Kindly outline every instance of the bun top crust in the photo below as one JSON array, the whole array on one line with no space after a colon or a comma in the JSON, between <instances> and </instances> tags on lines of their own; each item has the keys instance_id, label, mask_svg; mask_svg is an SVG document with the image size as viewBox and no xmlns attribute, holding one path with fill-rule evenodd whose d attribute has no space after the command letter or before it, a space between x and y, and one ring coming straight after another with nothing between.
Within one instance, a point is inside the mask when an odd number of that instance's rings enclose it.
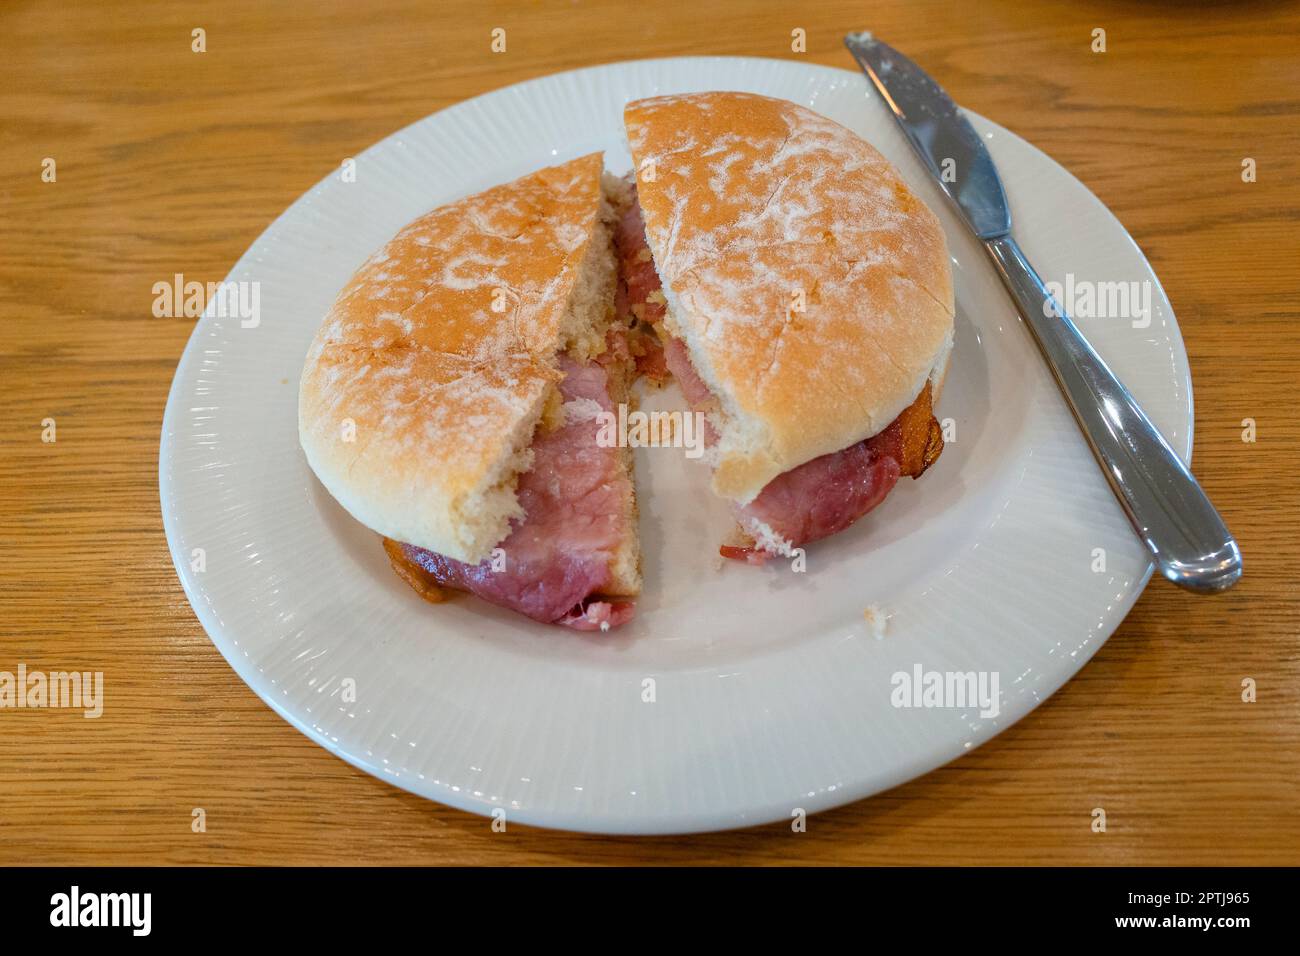
<instances>
[{"instance_id":1,"label":"bun top crust","mask_svg":"<svg viewBox=\"0 0 1300 956\"><path fill-rule=\"evenodd\" d=\"M601 201L602 154L594 153L441 207L412 222L362 266L339 294L308 351L299 390L299 437L311 468L330 492L357 520L386 536L468 562L478 562L506 535L510 519L520 514L513 492L514 477L528 464L527 447L559 375L554 360L573 324L569 315L579 273L591 243Z\"/></svg>"},{"instance_id":2,"label":"bun top crust","mask_svg":"<svg viewBox=\"0 0 1300 956\"><path fill-rule=\"evenodd\" d=\"M648 239L668 299L668 330L683 340L698 371L723 406L713 489L745 503L777 474L877 434L914 401L927 380L945 365L952 342L954 303L945 237L937 218L906 186L897 172L873 147L847 129L797 104L747 93L715 92L651 98L628 104L625 117Z\"/></svg>"}]
</instances>

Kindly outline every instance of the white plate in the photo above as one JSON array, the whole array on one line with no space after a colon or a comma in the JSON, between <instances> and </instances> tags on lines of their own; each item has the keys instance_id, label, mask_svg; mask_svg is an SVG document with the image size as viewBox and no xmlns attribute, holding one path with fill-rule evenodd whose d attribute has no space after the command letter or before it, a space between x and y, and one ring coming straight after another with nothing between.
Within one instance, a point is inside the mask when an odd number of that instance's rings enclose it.
<instances>
[{"instance_id":1,"label":"white plate","mask_svg":"<svg viewBox=\"0 0 1300 956\"><path fill-rule=\"evenodd\" d=\"M274 222L236 265L229 279L261 283L261 322L255 329L209 314L199 321L178 368L164 418L159 477L167 537L187 595L212 640L250 687L300 730L345 760L400 787L476 813L504 808L507 820L567 829L628 833L700 831L788 819L877 793L957 757L1022 717L1070 678L1110 635L1140 594L1151 570L1027 335L979 250L946 207L864 78L854 72L759 58L684 58L616 64L554 75L493 92L428 117L360 154L354 184L329 175ZM319 321L352 271L406 222L439 204L598 148L620 174L630 166L620 115L625 101L654 94L714 89L746 90L793 100L854 129L881 149L943 219L951 245L958 307L956 351L938 416L955 419L957 436L924 480L901 483L887 503L848 532L811 548L802 575L781 562L759 570L714 558L728 511L706 493L706 467L666 448L637 452L647 587L633 624L603 637L541 626L468 597L436 608L424 603L391 574L376 536L351 520L314 479L297 444L295 397L303 357ZM1118 318L1078 322L1185 460L1190 455L1192 415L1188 362L1171 308L1148 264L1120 223L1063 167L998 125L971 114L1006 180L1017 236L1045 278L1150 282L1155 316L1146 330ZM892 675L924 671L998 673L1002 700L997 717L981 717L976 708L896 708ZM863 617L871 604L890 616L882 638ZM204 549L205 571L191 569L196 548ZM654 702L643 701L645 680L654 679Z\"/></svg>"}]
</instances>

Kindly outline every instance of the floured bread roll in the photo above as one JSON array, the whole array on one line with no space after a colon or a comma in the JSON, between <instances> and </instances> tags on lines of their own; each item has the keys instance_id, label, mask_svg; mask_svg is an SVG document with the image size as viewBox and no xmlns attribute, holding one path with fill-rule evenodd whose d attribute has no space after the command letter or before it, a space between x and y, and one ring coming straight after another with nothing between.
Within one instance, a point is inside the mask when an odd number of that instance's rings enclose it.
<instances>
[{"instance_id":1,"label":"floured bread roll","mask_svg":"<svg viewBox=\"0 0 1300 956\"><path fill-rule=\"evenodd\" d=\"M723 548L727 556L760 559L842 530L883 501L901 475L918 476L942 451L941 431L933 414L953 343L954 303L947 248L940 222L875 149L851 131L797 104L748 93L712 92L658 97L629 103L623 114L638 176L636 201L629 205L618 235L631 306L656 327L664 341L666 363L694 408L707 412L714 439L711 450L714 492L735 502L740 526L754 547Z\"/></svg>"},{"instance_id":2,"label":"floured bread roll","mask_svg":"<svg viewBox=\"0 0 1300 956\"><path fill-rule=\"evenodd\" d=\"M438 208L407 226L358 270L340 294L308 351L300 386L299 431L309 464L326 488L356 519L391 540L389 552L399 573L428 597L440 597L440 586L461 588L535 618L580 627L609 627L631 616L631 604L600 600L637 595L640 583L635 497L627 449L598 447L595 423L565 413L579 399L607 408L625 399L631 368L612 318L616 275L611 230L627 197L620 183L602 175L602 156L594 153Z\"/></svg>"}]
</instances>

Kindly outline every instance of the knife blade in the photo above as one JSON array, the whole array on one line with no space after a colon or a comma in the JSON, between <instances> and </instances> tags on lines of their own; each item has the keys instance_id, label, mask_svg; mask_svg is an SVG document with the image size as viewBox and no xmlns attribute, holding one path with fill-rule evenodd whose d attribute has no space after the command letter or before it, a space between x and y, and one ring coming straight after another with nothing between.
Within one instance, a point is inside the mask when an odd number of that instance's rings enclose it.
<instances>
[{"instance_id":1,"label":"knife blade","mask_svg":"<svg viewBox=\"0 0 1300 956\"><path fill-rule=\"evenodd\" d=\"M845 44L882 97L912 147L972 233L983 243L999 276L1038 345L1107 480L1132 525L1166 578L1191 591L1210 592L1230 588L1242 575L1242 558L1239 546L1194 477L1046 287L1013 237L1010 211L1001 179L986 145L953 100L930 76L903 54L863 31L845 36Z\"/></svg>"},{"instance_id":2,"label":"knife blade","mask_svg":"<svg viewBox=\"0 0 1300 956\"><path fill-rule=\"evenodd\" d=\"M931 77L904 56L865 32L846 36L846 45L882 96L912 146L973 233L981 239L1005 235L1010 232L1010 215L1001 180L983 141L960 110Z\"/></svg>"}]
</instances>

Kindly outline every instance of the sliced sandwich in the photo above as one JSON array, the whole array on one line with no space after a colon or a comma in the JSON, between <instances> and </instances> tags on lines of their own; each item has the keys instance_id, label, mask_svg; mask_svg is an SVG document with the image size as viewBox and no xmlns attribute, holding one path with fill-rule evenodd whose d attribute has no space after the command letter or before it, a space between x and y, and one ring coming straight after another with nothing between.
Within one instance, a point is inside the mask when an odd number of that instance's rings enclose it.
<instances>
[{"instance_id":1,"label":"sliced sandwich","mask_svg":"<svg viewBox=\"0 0 1300 956\"><path fill-rule=\"evenodd\" d=\"M692 408L706 415L714 492L734 503L739 535L722 549L723 555L758 563L843 530L884 501L901 476L918 477L935 462L944 444L934 413L953 343L954 300L945 237L938 220L875 149L849 130L794 103L743 93L716 92L651 98L628 104L624 117L634 162L634 193L616 232L627 309L633 318L654 328L663 344L663 360Z\"/></svg>"},{"instance_id":2,"label":"sliced sandwich","mask_svg":"<svg viewBox=\"0 0 1300 956\"><path fill-rule=\"evenodd\" d=\"M629 450L599 445L597 416L625 401L635 364L615 315L616 269L612 233L627 199L622 183L604 175L598 152L443 206L411 223L361 267L340 293L308 351L300 387L299 436L309 464L325 487L353 517L380 534L395 572L427 599L440 602L450 589L466 591L537 620L582 629L608 629L629 620L641 583L636 504Z\"/></svg>"}]
</instances>

